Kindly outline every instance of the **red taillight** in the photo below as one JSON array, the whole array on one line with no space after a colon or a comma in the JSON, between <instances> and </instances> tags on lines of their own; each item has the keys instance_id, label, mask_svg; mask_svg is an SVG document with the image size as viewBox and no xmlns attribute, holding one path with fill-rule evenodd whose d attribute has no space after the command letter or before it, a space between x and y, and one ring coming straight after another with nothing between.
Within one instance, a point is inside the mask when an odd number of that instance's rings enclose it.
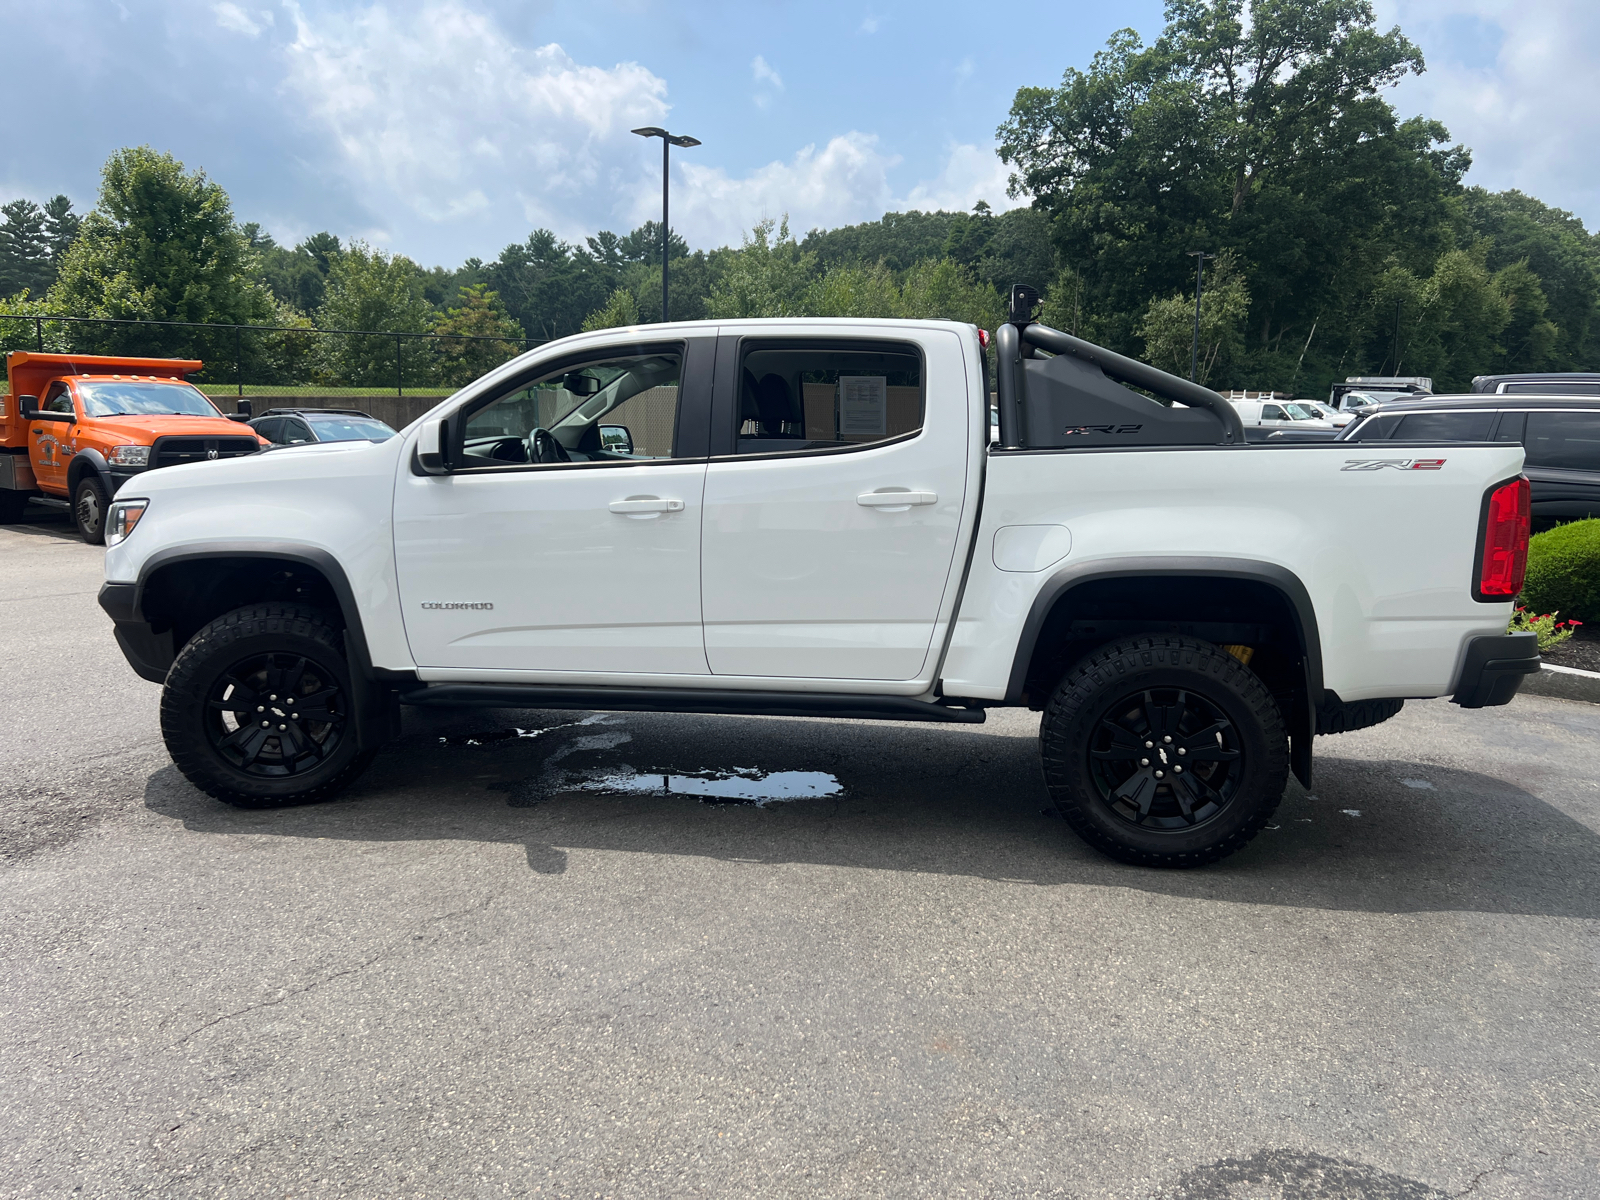
<instances>
[{"instance_id":1,"label":"red taillight","mask_svg":"<svg viewBox=\"0 0 1600 1200\"><path fill-rule=\"evenodd\" d=\"M1526 478L1519 478L1494 490L1489 496L1480 555L1478 594L1485 599L1510 599L1520 592L1525 578L1530 527L1530 484Z\"/></svg>"},{"instance_id":2,"label":"red taillight","mask_svg":"<svg viewBox=\"0 0 1600 1200\"><path fill-rule=\"evenodd\" d=\"M989 347L990 339L988 331L980 327L978 330L978 335L981 349L985 350Z\"/></svg>"}]
</instances>

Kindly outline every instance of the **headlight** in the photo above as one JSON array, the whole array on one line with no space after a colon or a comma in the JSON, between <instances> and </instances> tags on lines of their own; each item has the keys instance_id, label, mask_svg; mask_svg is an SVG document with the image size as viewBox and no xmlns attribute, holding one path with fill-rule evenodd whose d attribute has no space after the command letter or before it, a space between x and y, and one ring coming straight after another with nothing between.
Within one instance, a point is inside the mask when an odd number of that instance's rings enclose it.
<instances>
[{"instance_id":1,"label":"headlight","mask_svg":"<svg viewBox=\"0 0 1600 1200\"><path fill-rule=\"evenodd\" d=\"M112 466L143 467L148 465L150 452L150 446L125 445L112 448L108 454L108 461Z\"/></svg>"},{"instance_id":2,"label":"headlight","mask_svg":"<svg viewBox=\"0 0 1600 1200\"><path fill-rule=\"evenodd\" d=\"M118 545L130 535L146 511L148 501L140 499L114 501L110 506L105 527L105 543L107 547Z\"/></svg>"}]
</instances>

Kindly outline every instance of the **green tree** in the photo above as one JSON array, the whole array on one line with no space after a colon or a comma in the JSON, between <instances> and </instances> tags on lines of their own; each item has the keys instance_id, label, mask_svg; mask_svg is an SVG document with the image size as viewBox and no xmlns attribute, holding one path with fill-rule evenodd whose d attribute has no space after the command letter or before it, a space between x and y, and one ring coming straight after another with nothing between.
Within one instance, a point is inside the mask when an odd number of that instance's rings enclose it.
<instances>
[{"instance_id":1,"label":"green tree","mask_svg":"<svg viewBox=\"0 0 1600 1200\"><path fill-rule=\"evenodd\" d=\"M719 279L713 284L706 307L708 317L716 319L801 316L804 295L816 270L816 253L802 250L790 233L786 214L778 223L769 218L758 223L742 241L741 249L729 255Z\"/></svg>"},{"instance_id":2,"label":"green tree","mask_svg":"<svg viewBox=\"0 0 1600 1200\"><path fill-rule=\"evenodd\" d=\"M633 326L640 323L639 306L633 292L625 287L620 287L614 290L604 306L587 316L581 325L584 332L602 329Z\"/></svg>"},{"instance_id":3,"label":"green tree","mask_svg":"<svg viewBox=\"0 0 1600 1200\"><path fill-rule=\"evenodd\" d=\"M16 199L0 207L0 297L11 297L26 292L41 296L55 277L51 262L49 241L45 231L45 213L38 205L27 199Z\"/></svg>"},{"instance_id":4,"label":"green tree","mask_svg":"<svg viewBox=\"0 0 1600 1200\"><path fill-rule=\"evenodd\" d=\"M462 287L458 294L458 303L435 322L434 332L449 337L435 344L435 352L441 359L441 379L447 384L460 387L520 353L523 348L523 331L508 314L498 295L480 283Z\"/></svg>"},{"instance_id":5,"label":"green tree","mask_svg":"<svg viewBox=\"0 0 1600 1200\"><path fill-rule=\"evenodd\" d=\"M62 257L59 276L48 297L57 310L75 316L213 323L258 323L275 313L267 290L249 278L250 256L247 239L235 224L227 194L201 171L188 172L175 157L143 146L118 151L105 163L97 206L83 221L76 239ZM74 338L76 348L113 352L204 353L213 350L202 333L187 329L85 325Z\"/></svg>"},{"instance_id":6,"label":"green tree","mask_svg":"<svg viewBox=\"0 0 1600 1200\"><path fill-rule=\"evenodd\" d=\"M291 249L279 245L255 223L249 223L241 227L255 256L254 278L270 290L276 300L303 314L314 314L323 302L327 277L333 263L343 251L337 236L327 232L314 234Z\"/></svg>"},{"instance_id":7,"label":"green tree","mask_svg":"<svg viewBox=\"0 0 1600 1200\"><path fill-rule=\"evenodd\" d=\"M1210 285L1202 289L1196 381L1205 384L1242 353L1245 327L1251 300L1246 282L1233 268L1231 257L1223 255L1213 269ZM1188 378L1191 361L1195 358L1195 300L1192 293L1179 293L1151 300L1138 331L1145 344L1144 360L1173 374Z\"/></svg>"},{"instance_id":8,"label":"green tree","mask_svg":"<svg viewBox=\"0 0 1600 1200\"><path fill-rule=\"evenodd\" d=\"M45 235L49 245L50 260L53 268L58 269L66 253L76 239L83 219L73 212L71 200L63 194L58 194L47 201L43 208Z\"/></svg>"},{"instance_id":9,"label":"green tree","mask_svg":"<svg viewBox=\"0 0 1600 1200\"><path fill-rule=\"evenodd\" d=\"M408 257L389 254L356 240L331 263L323 304L318 312L319 324L323 329L414 334L430 331L435 313L423 295L424 272ZM329 381L351 386L385 386L395 382L403 369L405 383L420 384L429 381L431 358L425 347L405 338L389 338L351 331L344 336L325 338L321 358L322 368Z\"/></svg>"},{"instance_id":10,"label":"green tree","mask_svg":"<svg viewBox=\"0 0 1600 1200\"><path fill-rule=\"evenodd\" d=\"M1379 32L1366 0L1168 0L1163 34L1148 48L1131 29L1115 34L1086 71L1068 69L1059 88L1020 88L1000 134L1002 159L1013 166L1012 189L1049 214L1058 251L1084 285L1084 307L1097 313L1100 336L1118 349L1135 351L1151 299L1185 291L1193 270L1188 250L1230 250L1250 281L1251 308L1243 347L1231 371L1259 376L1251 384L1284 386L1313 346L1308 372L1327 378L1337 365L1319 356L1350 344L1370 321L1365 299L1392 260L1423 276L1465 231L1458 193L1468 157L1436 122L1399 120L1381 92L1406 74L1422 70L1421 54L1397 29Z\"/></svg>"}]
</instances>

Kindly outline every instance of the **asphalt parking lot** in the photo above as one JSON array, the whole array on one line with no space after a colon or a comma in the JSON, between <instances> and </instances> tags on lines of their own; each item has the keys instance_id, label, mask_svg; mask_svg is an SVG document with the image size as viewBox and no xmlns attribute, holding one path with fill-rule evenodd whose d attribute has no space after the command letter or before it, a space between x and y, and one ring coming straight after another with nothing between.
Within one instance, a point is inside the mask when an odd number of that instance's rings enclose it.
<instances>
[{"instance_id":1,"label":"asphalt parking lot","mask_svg":"<svg viewBox=\"0 0 1600 1200\"><path fill-rule=\"evenodd\" d=\"M127 670L95 601L102 553L78 542L63 517L0 531L0 1196L427 1197L711 1195L1433 1198L1594 1196L1600 1189L1600 786L1600 707L1533 696L1478 714L1427 701L1380 728L1320 741L1316 788L1292 786L1272 828L1234 859L1194 873L1151 872L1102 860L1045 812L1032 714L996 713L984 727L539 712L408 713L404 737L338 802L272 812L237 812L193 791L173 769L156 733L157 688Z\"/></svg>"}]
</instances>

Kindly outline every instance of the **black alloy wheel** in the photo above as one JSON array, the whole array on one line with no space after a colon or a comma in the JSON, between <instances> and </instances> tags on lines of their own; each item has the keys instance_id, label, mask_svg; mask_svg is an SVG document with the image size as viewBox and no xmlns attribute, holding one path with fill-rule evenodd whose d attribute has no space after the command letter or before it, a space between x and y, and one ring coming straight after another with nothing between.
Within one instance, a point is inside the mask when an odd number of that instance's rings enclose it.
<instances>
[{"instance_id":1,"label":"black alloy wheel","mask_svg":"<svg viewBox=\"0 0 1600 1200\"><path fill-rule=\"evenodd\" d=\"M1218 818L1236 798L1246 766L1237 731L1221 708L1199 694L1174 687L1138 690L1113 702L1100 720L1089 749L1091 774L1102 801L1114 815L1136 827L1160 830L1193 828Z\"/></svg>"},{"instance_id":2,"label":"black alloy wheel","mask_svg":"<svg viewBox=\"0 0 1600 1200\"><path fill-rule=\"evenodd\" d=\"M241 772L264 779L304 774L329 759L346 733L348 706L344 691L332 673L301 654L265 653L244 658L215 679L207 702L210 742L217 755Z\"/></svg>"},{"instance_id":3,"label":"black alloy wheel","mask_svg":"<svg viewBox=\"0 0 1600 1200\"><path fill-rule=\"evenodd\" d=\"M1147 636L1108 645L1079 661L1063 678L1042 715L1040 736L1045 780L1059 811L1079 836L1109 856L1144 866L1191 867L1213 862L1243 847L1263 828L1280 801L1288 774L1287 734L1276 702L1259 677L1216 645L1180 636Z\"/></svg>"},{"instance_id":4,"label":"black alloy wheel","mask_svg":"<svg viewBox=\"0 0 1600 1200\"><path fill-rule=\"evenodd\" d=\"M201 628L180 651L165 681L161 704L162 735L177 767L192 784L216 798L239 807L267 807L323 801L344 788L370 763L377 750L361 747L352 702L352 678L344 650L342 633L331 614L297 605L267 603L236 609Z\"/></svg>"}]
</instances>

